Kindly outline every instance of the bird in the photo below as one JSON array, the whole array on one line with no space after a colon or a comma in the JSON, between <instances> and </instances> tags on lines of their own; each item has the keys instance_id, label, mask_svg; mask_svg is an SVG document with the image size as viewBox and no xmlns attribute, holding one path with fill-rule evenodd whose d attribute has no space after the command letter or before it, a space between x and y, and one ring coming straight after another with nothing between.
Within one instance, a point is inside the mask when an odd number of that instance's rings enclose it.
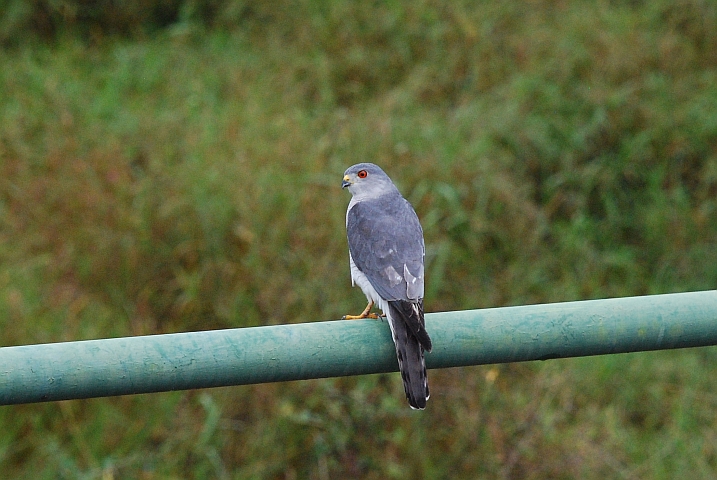
<instances>
[{"instance_id":1,"label":"bird","mask_svg":"<svg viewBox=\"0 0 717 480\"><path fill-rule=\"evenodd\" d=\"M345 315L343 319L381 318L370 311L376 304L388 320L406 395L410 408L423 410L430 395L427 379L424 352L432 351L432 343L425 326L423 301L424 293L424 270L425 244L421 224L413 207L401 194L389 176L378 166L372 163L359 163L346 169L341 186L351 193L352 197L348 205L346 216L346 225L352 286L359 285L369 303L360 315Z\"/></svg>"}]
</instances>

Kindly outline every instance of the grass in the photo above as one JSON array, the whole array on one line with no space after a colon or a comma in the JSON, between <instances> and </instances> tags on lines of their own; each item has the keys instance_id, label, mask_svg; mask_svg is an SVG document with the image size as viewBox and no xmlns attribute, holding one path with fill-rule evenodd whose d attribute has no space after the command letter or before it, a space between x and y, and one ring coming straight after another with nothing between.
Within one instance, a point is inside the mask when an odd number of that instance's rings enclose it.
<instances>
[{"instance_id":1,"label":"grass","mask_svg":"<svg viewBox=\"0 0 717 480\"><path fill-rule=\"evenodd\" d=\"M332 319L362 307L363 295L350 287L344 228L347 194L338 187L345 167L367 159L383 165L420 214L427 242L427 311L436 311L709 289L717 283L717 12L709 2L535 2L525 5L424 2L409 3L292 2L276 8L250 3L233 16L230 3L209 27L187 14L171 26L133 37L60 34L53 40L19 39L0 52L0 342L7 345ZM425 413L408 410L397 374L4 407L0 411L0 465L13 478L442 478L714 478L717 467L713 348L431 371L432 398Z\"/></svg>"}]
</instances>

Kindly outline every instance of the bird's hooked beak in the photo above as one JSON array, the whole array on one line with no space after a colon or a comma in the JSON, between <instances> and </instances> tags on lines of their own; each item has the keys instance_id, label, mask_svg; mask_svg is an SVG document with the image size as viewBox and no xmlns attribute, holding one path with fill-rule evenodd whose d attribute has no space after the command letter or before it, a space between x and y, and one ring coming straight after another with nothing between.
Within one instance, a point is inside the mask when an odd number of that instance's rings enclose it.
<instances>
[{"instance_id":1,"label":"bird's hooked beak","mask_svg":"<svg viewBox=\"0 0 717 480\"><path fill-rule=\"evenodd\" d=\"M352 183L350 180L350 179L349 175L345 175L344 177L341 185L342 189L350 186Z\"/></svg>"}]
</instances>

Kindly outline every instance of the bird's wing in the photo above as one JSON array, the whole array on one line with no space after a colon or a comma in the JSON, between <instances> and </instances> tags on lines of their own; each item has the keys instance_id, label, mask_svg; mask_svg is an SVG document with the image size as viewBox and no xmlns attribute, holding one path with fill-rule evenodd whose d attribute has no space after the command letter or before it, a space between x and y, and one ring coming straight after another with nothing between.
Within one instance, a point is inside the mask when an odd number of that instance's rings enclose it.
<instances>
[{"instance_id":1,"label":"bird's wing","mask_svg":"<svg viewBox=\"0 0 717 480\"><path fill-rule=\"evenodd\" d=\"M424 296L424 258L425 250L422 230L418 219L411 205L401 196L386 195L375 199L359 202L353 205L347 213L347 235L351 256L357 268L364 273L378 294L387 301L401 300L415 303Z\"/></svg>"}]
</instances>

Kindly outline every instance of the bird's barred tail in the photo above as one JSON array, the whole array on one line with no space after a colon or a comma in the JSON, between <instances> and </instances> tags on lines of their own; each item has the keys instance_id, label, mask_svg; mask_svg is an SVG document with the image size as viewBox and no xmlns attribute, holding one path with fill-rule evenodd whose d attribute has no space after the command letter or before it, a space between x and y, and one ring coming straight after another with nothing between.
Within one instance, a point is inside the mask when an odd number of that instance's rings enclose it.
<instances>
[{"instance_id":1,"label":"bird's barred tail","mask_svg":"<svg viewBox=\"0 0 717 480\"><path fill-rule=\"evenodd\" d=\"M423 315L422 302L418 304L402 301L389 302L388 320L390 324L405 392L410 406L415 409L424 409L429 396L429 392L424 355L424 346L430 352L431 342L425 329Z\"/></svg>"}]
</instances>

